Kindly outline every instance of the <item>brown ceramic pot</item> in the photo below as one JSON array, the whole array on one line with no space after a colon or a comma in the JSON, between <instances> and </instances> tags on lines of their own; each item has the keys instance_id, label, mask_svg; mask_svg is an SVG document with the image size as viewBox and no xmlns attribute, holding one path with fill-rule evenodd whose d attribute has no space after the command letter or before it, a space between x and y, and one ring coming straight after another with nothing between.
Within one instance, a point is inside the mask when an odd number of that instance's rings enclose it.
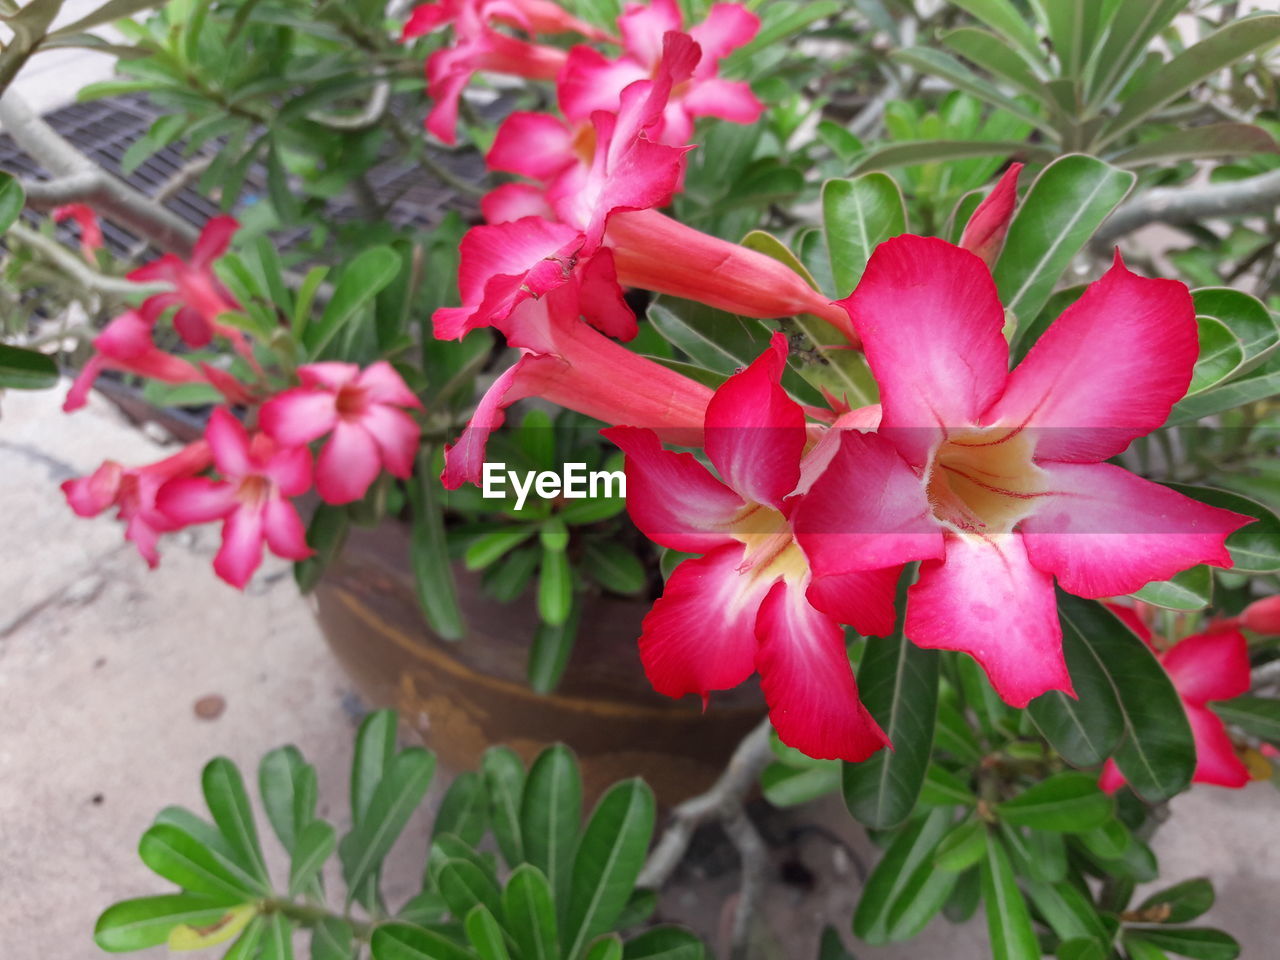
<instances>
[{"instance_id":1,"label":"brown ceramic pot","mask_svg":"<svg viewBox=\"0 0 1280 960\"><path fill-rule=\"evenodd\" d=\"M678 701L654 693L643 674L636 642L648 603L601 595L587 598L577 643L558 689L548 696L533 692L525 681L526 658L538 619L530 596L510 605L501 605L481 593L479 576L459 569L456 577L469 635L455 643L434 636L420 612L410 568L407 531L389 521L372 530L354 529L338 559L329 567L316 590L318 620L331 647L365 697L376 707L394 707L445 765L455 770L474 768L488 745L507 744L527 762L548 743L566 742L578 755L589 800L616 779L640 775L653 787L661 804L670 805L709 787L737 744L763 715L762 699L754 683L715 697L705 714L694 696Z\"/></svg>"}]
</instances>

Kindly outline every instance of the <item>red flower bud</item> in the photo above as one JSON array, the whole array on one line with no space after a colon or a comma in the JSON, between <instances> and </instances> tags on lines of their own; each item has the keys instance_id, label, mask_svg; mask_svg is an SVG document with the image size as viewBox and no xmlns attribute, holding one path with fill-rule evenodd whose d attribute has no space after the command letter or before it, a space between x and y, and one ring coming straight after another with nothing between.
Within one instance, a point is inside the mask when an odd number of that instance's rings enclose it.
<instances>
[{"instance_id":1,"label":"red flower bud","mask_svg":"<svg viewBox=\"0 0 1280 960\"><path fill-rule=\"evenodd\" d=\"M1253 632L1271 635L1280 635L1280 595L1275 595L1256 601L1245 608L1239 619L1241 626Z\"/></svg>"}]
</instances>

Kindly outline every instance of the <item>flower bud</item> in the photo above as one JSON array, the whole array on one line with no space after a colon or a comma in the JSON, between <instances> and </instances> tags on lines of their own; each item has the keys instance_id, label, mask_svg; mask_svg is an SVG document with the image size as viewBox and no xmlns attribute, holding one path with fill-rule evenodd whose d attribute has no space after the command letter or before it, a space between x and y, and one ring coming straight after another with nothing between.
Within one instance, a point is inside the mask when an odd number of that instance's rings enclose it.
<instances>
[{"instance_id":1,"label":"flower bud","mask_svg":"<svg viewBox=\"0 0 1280 960\"><path fill-rule=\"evenodd\" d=\"M1259 600L1247 606L1239 618L1240 625L1251 631L1263 634L1274 635L1280 635L1280 594Z\"/></svg>"}]
</instances>

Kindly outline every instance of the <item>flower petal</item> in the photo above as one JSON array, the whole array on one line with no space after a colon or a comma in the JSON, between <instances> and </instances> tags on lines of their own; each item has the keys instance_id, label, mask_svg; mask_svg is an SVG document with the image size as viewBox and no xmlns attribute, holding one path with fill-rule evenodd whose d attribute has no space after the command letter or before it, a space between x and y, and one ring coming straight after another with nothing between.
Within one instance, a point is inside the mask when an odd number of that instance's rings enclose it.
<instances>
[{"instance_id":1,"label":"flower petal","mask_svg":"<svg viewBox=\"0 0 1280 960\"><path fill-rule=\"evenodd\" d=\"M614 111L618 109L621 93L629 84L648 78L648 73L641 64L628 57L612 61L593 48L579 44L570 50L565 67L557 81L557 96L560 109L564 116L574 123L587 121L596 110Z\"/></svg>"},{"instance_id":2,"label":"flower petal","mask_svg":"<svg viewBox=\"0 0 1280 960\"><path fill-rule=\"evenodd\" d=\"M215 573L225 581L238 589L243 589L261 563L264 534L262 513L259 508L242 506L228 515L223 525L221 546L213 562Z\"/></svg>"},{"instance_id":3,"label":"flower petal","mask_svg":"<svg viewBox=\"0 0 1280 960\"><path fill-rule=\"evenodd\" d=\"M1082 464L1041 462L1051 493L1038 498L1034 513L1022 521L1020 529L1031 561L1040 569L1057 577L1063 589L1079 596L1095 598L1133 593L1149 582L1163 580L1200 563L1228 568L1233 564L1223 542L1230 533L1254 519L1203 504L1112 464Z\"/></svg>"},{"instance_id":4,"label":"flower petal","mask_svg":"<svg viewBox=\"0 0 1280 960\"><path fill-rule=\"evenodd\" d=\"M216 407L210 415L205 434L217 471L226 478L240 478L255 472L250 459L248 434L242 423L224 407Z\"/></svg>"},{"instance_id":5,"label":"flower petal","mask_svg":"<svg viewBox=\"0 0 1280 960\"><path fill-rule=\"evenodd\" d=\"M373 404L360 419L360 426L372 436L378 447L383 465L395 476L406 479L412 474L419 441L420 431L416 422L403 410L384 404Z\"/></svg>"},{"instance_id":6,"label":"flower petal","mask_svg":"<svg viewBox=\"0 0 1280 960\"><path fill-rule=\"evenodd\" d=\"M236 488L232 483L217 482L204 477L181 477L166 482L156 494L156 506L159 511L179 524L186 525L205 523L222 518L237 507Z\"/></svg>"},{"instance_id":7,"label":"flower petal","mask_svg":"<svg viewBox=\"0 0 1280 960\"><path fill-rule=\"evenodd\" d=\"M1248 693L1251 685L1251 670L1247 642L1239 630L1219 630L1186 637L1164 653L1160 659L1183 700L1191 704L1202 705L1212 700L1226 700Z\"/></svg>"},{"instance_id":8,"label":"flower petal","mask_svg":"<svg viewBox=\"0 0 1280 960\"><path fill-rule=\"evenodd\" d=\"M1191 727L1195 745L1197 762L1192 782L1209 784L1232 788L1242 788L1252 779L1247 768L1237 755L1223 721L1206 707L1186 704L1187 717Z\"/></svg>"},{"instance_id":9,"label":"flower petal","mask_svg":"<svg viewBox=\"0 0 1280 960\"><path fill-rule=\"evenodd\" d=\"M491 225L514 221L530 216L550 220L555 218L555 212L547 200L544 188L526 183L508 183L500 186L486 194L481 200L481 208L485 221Z\"/></svg>"},{"instance_id":10,"label":"flower petal","mask_svg":"<svg viewBox=\"0 0 1280 960\"><path fill-rule=\"evenodd\" d=\"M942 528L934 518L921 479L884 436L843 430L838 447L827 468L797 502L791 516L794 533L818 577L897 567L909 561L942 558L945 549Z\"/></svg>"},{"instance_id":11,"label":"flower petal","mask_svg":"<svg viewBox=\"0 0 1280 960\"><path fill-rule=\"evenodd\" d=\"M746 576L737 572L744 553L740 545L734 544L716 549L704 557L685 560L673 572L661 596L644 619L639 651L647 677L658 692L676 698L692 692L705 699L710 691L728 689L738 685L754 672L757 643L755 635L756 614L769 586L768 580Z\"/></svg>"},{"instance_id":12,"label":"flower petal","mask_svg":"<svg viewBox=\"0 0 1280 960\"><path fill-rule=\"evenodd\" d=\"M862 762L890 741L859 699L857 685L846 649L844 632L832 619L810 606L802 586L780 581L774 584L760 605L756 628L759 645L756 662L772 723L782 742L814 758Z\"/></svg>"},{"instance_id":13,"label":"flower petal","mask_svg":"<svg viewBox=\"0 0 1280 960\"><path fill-rule=\"evenodd\" d=\"M486 158L488 169L519 174L534 180L549 181L566 167L578 162L573 150L572 135L564 121L557 117L547 114L519 111L509 115L499 128Z\"/></svg>"},{"instance_id":14,"label":"flower petal","mask_svg":"<svg viewBox=\"0 0 1280 960\"><path fill-rule=\"evenodd\" d=\"M336 395L326 390L317 390L304 387L284 391L263 404L259 413L259 424L263 431L275 441L287 445L299 445L309 443L333 429L337 422Z\"/></svg>"},{"instance_id":15,"label":"flower petal","mask_svg":"<svg viewBox=\"0 0 1280 960\"><path fill-rule=\"evenodd\" d=\"M993 267L1004 243L1017 201L1017 180L1024 163L1012 163L992 190L973 212L962 234L960 246L976 255L989 267Z\"/></svg>"},{"instance_id":16,"label":"flower petal","mask_svg":"<svg viewBox=\"0 0 1280 960\"><path fill-rule=\"evenodd\" d=\"M294 506L289 500L279 497L274 497L266 502L263 512L263 527L268 546L275 555L285 559L298 561L309 557L315 552L307 545L304 526Z\"/></svg>"},{"instance_id":17,"label":"flower petal","mask_svg":"<svg viewBox=\"0 0 1280 960\"><path fill-rule=\"evenodd\" d=\"M368 399L379 404L388 404L417 409L422 407L420 400L408 387L401 376L388 361L377 361L365 368L356 379L356 384L365 390Z\"/></svg>"},{"instance_id":18,"label":"flower petal","mask_svg":"<svg viewBox=\"0 0 1280 960\"><path fill-rule=\"evenodd\" d=\"M887 636L893 632L896 618L895 603L896 586L903 567L889 567L883 569L864 571L814 578L808 587L807 596L812 605L830 616L839 623L848 624L863 636Z\"/></svg>"},{"instance_id":19,"label":"flower petal","mask_svg":"<svg viewBox=\"0 0 1280 960\"><path fill-rule=\"evenodd\" d=\"M377 446L371 434L358 424L340 421L320 453L315 470L315 483L318 494L327 503L337 505L353 502L362 498L377 477L381 469L381 460Z\"/></svg>"},{"instance_id":20,"label":"flower petal","mask_svg":"<svg viewBox=\"0 0 1280 960\"><path fill-rule=\"evenodd\" d=\"M240 226L234 217L222 214L207 221L195 246L190 262L190 266L197 269L204 269L225 253L234 234Z\"/></svg>"},{"instance_id":21,"label":"flower petal","mask_svg":"<svg viewBox=\"0 0 1280 960\"><path fill-rule=\"evenodd\" d=\"M1075 695L1065 664L1052 579L1030 563L1020 538L1016 533L985 538L972 535L948 535L945 559L922 563L919 581L909 589L905 629L907 638L924 648L962 651L971 655L985 669L997 693L1010 705L1023 708L1030 700L1052 689Z\"/></svg>"},{"instance_id":22,"label":"flower petal","mask_svg":"<svg viewBox=\"0 0 1280 960\"><path fill-rule=\"evenodd\" d=\"M1099 789L1108 794L1113 794L1128 782L1113 759L1107 758L1099 778Z\"/></svg>"},{"instance_id":23,"label":"flower petal","mask_svg":"<svg viewBox=\"0 0 1280 960\"><path fill-rule=\"evenodd\" d=\"M299 496L310 488L312 480L312 458L310 449L305 446L280 446L269 455L263 473L273 481L284 496L289 497Z\"/></svg>"},{"instance_id":24,"label":"flower petal","mask_svg":"<svg viewBox=\"0 0 1280 960\"><path fill-rule=\"evenodd\" d=\"M95 517L116 502L124 469L120 464L113 461L105 461L89 476L76 478L62 482L61 488L73 512L80 517Z\"/></svg>"},{"instance_id":25,"label":"flower petal","mask_svg":"<svg viewBox=\"0 0 1280 960\"><path fill-rule=\"evenodd\" d=\"M694 116L711 116L737 123L752 124L758 120L764 109L764 105L754 94L747 83L712 78L696 82L680 102L684 109Z\"/></svg>"},{"instance_id":26,"label":"flower petal","mask_svg":"<svg viewBox=\"0 0 1280 960\"><path fill-rule=\"evenodd\" d=\"M784 334L774 333L768 348L744 370L732 376L717 389L707 407L705 451L728 486L748 501L780 508L783 499L795 489L800 477L800 459L807 441L804 412L781 387L780 379L787 360L788 344Z\"/></svg>"},{"instance_id":27,"label":"flower petal","mask_svg":"<svg viewBox=\"0 0 1280 960\"><path fill-rule=\"evenodd\" d=\"M601 431L626 454L627 508L633 521L647 537L671 549L696 553L704 553L734 542L729 533L745 506L741 497L715 478L690 453L677 453L663 449L657 437L651 430L622 426Z\"/></svg>"},{"instance_id":28,"label":"flower petal","mask_svg":"<svg viewBox=\"0 0 1280 960\"><path fill-rule=\"evenodd\" d=\"M357 379L360 373L360 368L357 364L337 361L327 361L300 366L297 371L300 383L306 387L320 388L335 391Z\"/></svg>"},{"instance_id":29,"label":"flower petal","mask_svg":"<svg viewBox=\"0 0 1280 960\"><path fill-rule=\"evenodd\" d=\"M1007 375L1009 348L1002 334L1005 314L989 271L978 257L942 240L905 235L883 242L873 253L857 289L841 303L863 343L869 365L881 388L882 432L889 436L913 465L923 466L944 429L976 424L979 417L1003 391Z\"/></svg>"},{"instance_id":30,"label":"flower petal","mask_svg":"<svg viewBox=\"0 0 1280 960\"><path fill-rule=\"evenodd\" d=\"M988 423L1022 424L1036 432L1036 458L1080 462L1099 462L1122 452L1134 438L1150 433L1165 422L1171 408L1186 392L1198 354L1198 335L1193 303L1185 286L1177 281L1143 278L1127 270L1117 253L1114 265L1050 326L1011 374L1003 397L983 418Z\"/></svg>"}]
</instances>

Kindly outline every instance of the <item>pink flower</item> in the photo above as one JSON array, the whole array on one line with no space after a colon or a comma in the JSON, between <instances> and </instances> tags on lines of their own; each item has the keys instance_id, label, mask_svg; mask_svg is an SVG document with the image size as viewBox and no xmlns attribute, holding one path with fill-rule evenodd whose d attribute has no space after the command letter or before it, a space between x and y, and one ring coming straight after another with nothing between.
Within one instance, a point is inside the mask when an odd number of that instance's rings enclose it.
<instances>
[{"instance_id":1,"label":"pink flower","mask_svg":"<svg viewBox=\"0 0 1280 960\"><path fill-rule=\"evenodd\" d=\"M976 255L989 267L993 267L1003 247L1017 201L1017 180L1024 163L1012 163L992 191L976 208L962 234L960 246Z\"/></svg>"},{"instance_id":2,"label":"pink flower","mask_svg":"<svg viewBox=\"0 0 1280 960\"><path fill-rule=\"evenodd\" d=\"M127 274L129 279L139 283L150 282L170 283L176 288L174 292L158 294L148 299L146 307L156 315L171 307L178 307L173 320L175 329L189 346L199 348L207 345L215 333L227 337L238 345L243 345L243 335L236 329L216 322L220 314L237 310L238 305L213 272L212 263L224 254L238 226L237 220L229 216L220 216L207 221L189 261L184 261L175 254L168 254Z\"/></svg>"},{"instance_id":3,"label":"pink flower","mask_svg":"<svg viewBox=\"0 0 1280 960\"><path fill-rule=\"evenodd\" d=\"M1266 635L1280 635L1280 595L1274 595L1254 602L1248 605L1238 619L1239 625L1251 631Z\"/></svg>"},{"instance_id":4,"label":"pink flower","mask_svg":"<svg viewBox=\"0 0 1280 960\"><path fill-rule=\"evenodd\" d=\"M474 72L484 71L537 79L554 80L565 63L566 54L557 48L528 42L493 29L488 22L491 16L513 16L514 6L505 0L473 0L456 5L454 16L454 44L431 54L426 63L429 97L435 102L425 122L427 130L446 143L455 143L459 99ZM426 28L426 15L414 29Z\"/></svg>"},{"instance_id":5,"label":"pink flower","mask_svg":"<svg viewBox=\"0 0 1280 960\"><path fill-rule=\"evenodd\" d=\"M521 29L532 35L540 34L577 33L595 40L610 39L605 32L573 16L551 0L506 0L502 2L487 2L483 0L442 0L415 6L402 32L402 40L407 41L423 36L457 20L464 6L480 6L494 22Z\"/></svg>"},{"instance_id":6,"label":"pink flower","mask_svg":"<svg viewBox=\"0 0 1280 960\"><path fill-rule=\"evenodd\" d=\"M1209 701L1230 699L1247 693L1251 685L1250 665L1246 640L1237 629L1217 630L1189 636L1163 651L1157 644L1150 630L1131 608L1109 603L1109 608L1153 650L1181 697L1193 734L1197 760L1193 782L1240 789L1250 781L1249 771L1237 755L1223 721L1206 706ZM1126 784L1126 779L1113 760L1107 759L1098 784L1109 794Z\"/></svg>"},{"instance_id":7,"label":"pink flower","mask_svg":"<svg viewBox=\"0 0 1280 960\"><path fill-rule=\"evenodd\" d=\"M362 371L355 363L327 362L302 366L297 370L302 386L268 399L259 412L259 423L268 436L287 447L304 445L330 433L316 466L316 488L322 499L331 504L350 503L363 497L384 466L395 476L406 479L411 475L419 440L419 427L403 408L418 409L422 405L389 363L380 360Z\"/></svg>"},{"instance_id":8,"label":"pink flower","mask_svg":"<svg viewBox=\"0 0 1280 960\"><path fill-rule=\"evenodd\" d=\"M180 525L156 507L156 494L167 481L201 472L210 464L210 452L206 442L198 441L165 460L137 468L125 468L113 461L106 461L91 475L66 481L60 485L68 504L79 517L95 517L111 507L118 507L117 518L126 523L125 539L133 542L150 567L156 567L160 559L155 545L161 533L177 529Z\"/></svg>"},{"instance_id":9,"label":"pink flower","mask_svg":"<svg viewBox=\"0 0 1280 960\"><path fill-rule=\"evenodd\" d=\"M74 219L80 228L80 243L82 255L86 261L92 265L96 265L96 251L104 246L102 230L96 214L92 208L85 204L73 203L55 207L51 212L52 219L56 222L61 222L66 219Z\"/></svg>"},{"instance_id":10,"label":"pink flower","mask_svg":"<svg viewBox=\"0 0 1280 960\"><path fill-rule=\"evenodd\" d=\"M662 56L665 34L684 31L683 19L677 0L654 0L647 6L630 3L618 21L624 53L614 61L586 45L573 48L557 85L561 110L571 122L585 121L597 110L615 111L622 91L631 83L652 77ZM689 80L678 88L655 126L655 140L677 146L688 143L696 116L713 116L743 124L755 123L764 109L746 83L722 80L717 76L719 60L750 41L759 30L760 19L740 4L718 2L711 7L705 20L687 31L702 49L702 58Z\"/></svg>"},{"instance_id":11,"label":"pink flower","mask_svg":"<svg viewBox=\"0 0 1280 960\"><path fill-rule=\"evenodd\" d=\"M218 577L242 590L261 563L264 542L276 556L295 561L305 559L314 553L306 543L304 526L290 498L303 494L311 485L311 454L305 446L280 446L262 433L250 437L241 423L221 406L212 412L205 435L215 466L222 479L217 481L204 477L183 477L166 482L155 497L158 510L179 526L223 520L222 543L213 565Z\"/></svg>"},{"instance_id":12,"label":"pink flower","mask_svg":"<svg viewBox=\"0 0 1280 960\"><path fill-rule=\"evenodd\" d=\"M1164 423L1172 404L1185 394L1198 353L1194 307L1182 283L1137 277L1119 261L1048 329L1014 371L1009 372L1003 310L987 268L976 256L940 240L903 235L877 247L856 291L843 302L881 390L882 420L874 435L845 430L836 455L795 511L796 532L818 579L924 560L908 599L905 634L921 647L965 651L981 662L1003 700L1020 708L1047 690L1072 691L1063 656L1052 581L1074 595L1096 598L1124 595L1200 563L1230 567L1225 537L1252 519L1205 505L1104 461Z\"/></svg>"},{"instance_id":13,"label":"pink flower","mask_svg":"<svg viewBox=\"0 0 1280 960\"><path fill-rule=\"evenodd\" d=\"M861 761L887 744L886 736L860 701L840 622L850 622L863 633L887 633L893 629L896 569L843 577L833 595L839 609L817 601L806 555L791 533L789 498L802 481L802 457L808 441L804 412L779 385L787 354L786 337L775 333L769 349L748 368L725 381L705 409L705 449L721 478L716 480L691 454L666 452L652 431L624 425L603 432L627 453L628 509L635 523L650 539L672 549L703 555L679 564L645 621L639 647L646 674L658 692L674 697L732 688L759 671L773 726L783 741L813 757Z\"/></svg>"}]
</instances>

